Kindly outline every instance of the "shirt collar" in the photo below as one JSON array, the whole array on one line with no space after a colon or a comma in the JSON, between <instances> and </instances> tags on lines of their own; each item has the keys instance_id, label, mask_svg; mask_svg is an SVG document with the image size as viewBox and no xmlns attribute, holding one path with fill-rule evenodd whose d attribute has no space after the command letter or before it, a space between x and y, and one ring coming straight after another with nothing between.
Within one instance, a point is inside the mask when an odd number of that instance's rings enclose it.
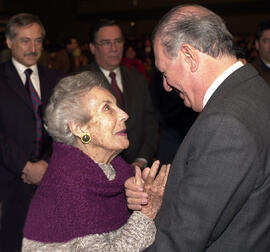
<instances>
[{"instance_id":1,"label":"shirt collar","mask_svg":"<svg viewBox=\"0 0 270 252\"><path fill-rule=\"evenodd\" d=\"M115 70L110 71L107 70L99 66L101 70L108 80L109 79L110 79L109 75L111 71L112 72L113 71L115 74L119 76L120 72L120 67L113 69Z\"/></svg>"},{"instance_id":2,"label":"shirt collar","mask_svg":"<svg viewBox=\"0 0 270 252\"><path fill-rule=\"evenodd\" d=\"M263 57L260 57L261 61L269 68L270 68L270 64L265 62L262 58Z\"/></svg>"},{"instance_id":3,"label":"shirt collar","mask_svg":"<svg viewBox=\"0 0 270 252\"><path fill-rule=\"evenodd\" d=\"M27 67L19 62L13 57L12 58L12 62L20 75L24 75L24 71L29 68L34 72L31 74L37 75L38 73L37 64L33 65L29 67Z\"/></svg>"},{"instance_id":4,"label":"shirt collar","mask_svg":"<svg viewBox=\"0 0 270 252\"><path fill-rule=\"evenodd\" d=\"M203 102L203 106L204 108L210 98L216 90L222 83L225 79L235 71L244 65L241 61L238 61L224 71L209 87L206 92L204 96Z\"/></svg>"}]
</instances>

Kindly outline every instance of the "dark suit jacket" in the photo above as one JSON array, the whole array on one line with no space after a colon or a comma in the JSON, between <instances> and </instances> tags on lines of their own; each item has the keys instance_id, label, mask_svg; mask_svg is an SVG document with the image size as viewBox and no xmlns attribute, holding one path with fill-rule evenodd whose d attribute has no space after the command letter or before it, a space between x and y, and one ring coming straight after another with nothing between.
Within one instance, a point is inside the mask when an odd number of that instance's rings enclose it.
<instances>
[{"instance_id":1,"label":"dark suit jacket","mask_svg":"<svg viewBox=\"0 0 270 252\"><path fill-rule=\"evenodd\" d=\"M120 69L123 87L123 94L125 105L125 110L129 116L129 118L126 123L128 136L130 143L129 148L122 153L126 161L130 163L134 162L137 157L144 158L150 163L156 151L158 142L158 124L155 112L151 100L146 80L144 76L136 70L130 69L124 66L120 66ZM90 70L99 73L106 81L109 90L113 93L111 86L102 72L95 62L81 69L81 71Z\"/></svg>"},{"instance_id":2,"label":"dark suit jacket","mask_svg":"<svg viewBox=\"0 0 270 252\"><path fill-rule=\"evenodd\" d=\"M242 67L229 76L214 93L188 133L175 156L169 176L162 208L157 217L156 222L158 230L155 243L148 251L206 252L265 252L270 251L270 103L270 88L253 67L249 64Z\"/></svg>"},{"instance_id":3,"label":"dark suit jacket","mask_svg":"<svg viewBox=\"0 0 270 252\"><path fill-rule=\"evenodd\" d=\"M270 67L269 67L263 62L259 56L252 62L253 65L259 73L270 86Z\"/></svg>"},{"instance_id":4,"label":"dark suit jacket","mask_svg":"<svg viewBox=\"0 0 270 252\"><path fill-rule=\"evenodd\" d=\"M33 187L23 183L20 177L23 167L25 166L26 162L34 158L35 146L35 140L36 124L34 114L32 108L31 100L24 86L16 69L11 61L10 61L0 64L0 177L1 175L0 182L13 183L23 188L31 188ZM42 113L43 113L54 86L61 77L61 75L57 72L41 66L38 66L42 104ZM50 139L46 132L43 137L43 148L42 159L48 161L51 152Z\"/></svg>"}]
</instances>

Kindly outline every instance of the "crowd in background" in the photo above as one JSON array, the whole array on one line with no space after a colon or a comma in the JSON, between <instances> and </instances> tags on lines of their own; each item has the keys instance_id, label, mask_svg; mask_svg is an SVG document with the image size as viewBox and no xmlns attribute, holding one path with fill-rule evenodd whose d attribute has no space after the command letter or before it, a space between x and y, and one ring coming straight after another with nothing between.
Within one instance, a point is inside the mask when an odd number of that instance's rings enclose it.
<instances>
[{"instance_id":1,"label":"crowd in background","mask_svg":"<svg viewBox=\"0 0 270 252\"><path fill-rule=\"evenodd\" d=\"M93 56L90 51L88 42L82 42L75 36L71 36L62 41L57 41L47 38L44 42L44 50L39 62L42 65L59 70L63 73L67 73L75 71L81 67L86 65L92 62ZM122 63L127 66L137 68L137 70L144 74L150 84L150 82L154 66L154 57L151 40L149 35L145 35L140 38L136 38L135 36L130 36L125 39L125 51ZM250 63L258 54L255 45L255 35L236 35L234 36L237 51ZM10 53L5 43L5 38L4 33L0 33L0 63L10 59Z\"/></svg>"}]
</instances>

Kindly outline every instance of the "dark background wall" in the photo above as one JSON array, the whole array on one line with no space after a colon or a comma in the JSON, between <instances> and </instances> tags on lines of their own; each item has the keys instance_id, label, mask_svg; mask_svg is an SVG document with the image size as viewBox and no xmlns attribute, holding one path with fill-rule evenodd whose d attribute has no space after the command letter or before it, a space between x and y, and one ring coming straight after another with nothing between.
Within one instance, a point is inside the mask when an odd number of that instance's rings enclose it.
<instances>
[{"instance_id":1,"label":"dark background wall","mask_svg":"<svg viewBox=\"0 0 270 252\"><path fill-rule=\"evenodd\" d=\"M0 31L3 31L6 23L9 17L20 12L29 12L40 16L46 28L48 38L58 40L62 39L71 34L78 36L81 41L88 41L88 32L91 24L100 18L114 18L120 21L124 31L129 35L142 36L150 34L160 17L171 8L182 3L189 3L192 1L160 0L67 0L0 0ZM269 0L194 0L193 3L201 4L220 14L225 20L232 33L242 35L249 34L253 34L256 26L259 22L265 19L270 19L270 10L267 4Z\"/></svg>"}]
</instances>

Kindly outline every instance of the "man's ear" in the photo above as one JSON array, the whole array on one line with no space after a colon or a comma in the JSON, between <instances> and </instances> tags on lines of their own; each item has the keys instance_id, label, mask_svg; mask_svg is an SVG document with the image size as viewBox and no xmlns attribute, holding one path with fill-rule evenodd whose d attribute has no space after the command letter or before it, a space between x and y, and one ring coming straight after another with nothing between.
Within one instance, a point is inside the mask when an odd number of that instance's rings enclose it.
<instances>
[{"instance_id":1,"label":"man's ear","mask_svg":"<svg viewBox=\"0 0 270 252\"><path fill-rule=\"evenodd\" d=\"M94 44L90 42L89 44L89 48L92 54L95 55L95 45Z\"/></svg>"},{"instance_id":2,"label":"man's ear","mask_svg":"<svg viewBox=\"0 0 270 252\"><path fill-rule=\"evenodd\" d=\"M185 43L181 46L180 51L181 52L185 62L189 65L191 72L195 72L198 68L199 63L199 59L198 54L195 48L189 44Z\"/></svg>"},{"instance_id":3,"label":"man's ear","mask_svg":"<svg viewBox=\"0 0 270 252\"><path fill-rule=\"evenodd\" d=\"M9 49L10 47L11 49L12 43L12 41L8 38L6 39L6 43Z\"/></svg>"}]
</instances>

